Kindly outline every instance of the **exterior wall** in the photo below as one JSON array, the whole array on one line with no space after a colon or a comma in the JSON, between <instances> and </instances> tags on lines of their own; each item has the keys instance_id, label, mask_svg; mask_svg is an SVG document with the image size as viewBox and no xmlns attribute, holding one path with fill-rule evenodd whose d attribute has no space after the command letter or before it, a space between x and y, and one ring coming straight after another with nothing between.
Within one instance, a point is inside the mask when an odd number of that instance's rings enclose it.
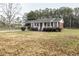
<instances>
[{"instance_id":1,"label":"exterior wall","mask_svg":"<svg viewBox=\"0 0 79 59\"><path fill-rule=\"evenodd\" d=\"M63 29L61 28L63 28L63 23L59 22L59 28Z\"/></svg>"},{"instance_id":2,"label":"exterior wall","mask_svg":"<svg viewBox=\"0 0 79 59\"><path fill-rule=\"evenodd\" d=\"M63 18L59 23L59 28L61 28L62 30L64 23Z\"/></svg>"}]
</instances>

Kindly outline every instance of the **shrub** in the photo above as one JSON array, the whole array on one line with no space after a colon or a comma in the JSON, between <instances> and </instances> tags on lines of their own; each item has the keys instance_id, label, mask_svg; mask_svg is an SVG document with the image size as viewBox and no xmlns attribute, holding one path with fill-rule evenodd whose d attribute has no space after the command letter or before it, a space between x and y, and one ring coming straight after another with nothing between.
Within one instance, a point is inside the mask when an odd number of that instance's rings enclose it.
<instances>
[{"instance_id":1,"label":"shrub","mask_svg":"<svg viewBox=\"0 0 79 59\"><path fill-rule=\"evenodd\" d=\"M21 30L24 31L25 31L26 27L21 27Z\"/></svg>"}]
</instances>

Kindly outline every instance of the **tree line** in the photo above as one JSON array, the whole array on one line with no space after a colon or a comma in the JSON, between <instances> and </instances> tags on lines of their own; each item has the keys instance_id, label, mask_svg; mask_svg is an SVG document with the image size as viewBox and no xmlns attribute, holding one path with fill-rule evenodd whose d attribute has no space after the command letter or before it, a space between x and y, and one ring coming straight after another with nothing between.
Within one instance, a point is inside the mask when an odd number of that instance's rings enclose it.
<instances>
[{"instance_id":1,"label":"tree line","mask_svg":"<svg viewBox=\"0 0 79 59\"><path fill-rule=\"evenodd\" d=\"M67 28L79 28L79 8L78 7L76 8L65 7L61 7L56 9L54 8L55 9L50 8L42 9L44 10L41 9L33 11L31 11L28 13L24 13L23 18L23 19L26 23L26 20L35 20L43 18L61 18L62 17L64 21L64 27Z\"/></svg>"}]
</instances>

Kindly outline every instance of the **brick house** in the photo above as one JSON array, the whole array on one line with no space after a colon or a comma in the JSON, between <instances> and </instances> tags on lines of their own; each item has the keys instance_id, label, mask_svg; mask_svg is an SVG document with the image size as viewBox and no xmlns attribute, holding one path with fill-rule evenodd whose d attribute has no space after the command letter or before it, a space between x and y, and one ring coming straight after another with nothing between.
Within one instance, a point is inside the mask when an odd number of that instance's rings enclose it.
<instances>
[{"instance_id":1,"label":"brick house","mask_svg":"<svg viewBox=\"0 0 79 59\"><path fill-rule=\"evenodd\" d=\"M64 18L45 18L43 19L32 20L30 21L27 20L24 26L31 30L44 31L53 31L53 30L57 31L61 31L63 27L64 22L63 19Z\"/></svg>"}]
</instances>

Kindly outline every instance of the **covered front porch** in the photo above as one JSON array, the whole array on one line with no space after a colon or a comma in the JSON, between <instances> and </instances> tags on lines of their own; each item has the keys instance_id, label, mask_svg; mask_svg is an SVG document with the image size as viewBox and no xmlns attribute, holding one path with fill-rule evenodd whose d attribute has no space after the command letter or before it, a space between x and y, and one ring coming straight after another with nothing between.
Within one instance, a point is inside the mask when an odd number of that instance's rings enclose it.
<instances>
[{"instance_id":1,"label":"covered front porch","mask_svg":"<svg viewBox=\"0 0 79 59\"><path fill-rule=\"evenodd\" d=\"M38 23L31 23L31 28L37 28L37 30L41 31L45 29L46 28L58 28L59 26L59 22L40 22Z\"/></svg>"}]
</instances>

